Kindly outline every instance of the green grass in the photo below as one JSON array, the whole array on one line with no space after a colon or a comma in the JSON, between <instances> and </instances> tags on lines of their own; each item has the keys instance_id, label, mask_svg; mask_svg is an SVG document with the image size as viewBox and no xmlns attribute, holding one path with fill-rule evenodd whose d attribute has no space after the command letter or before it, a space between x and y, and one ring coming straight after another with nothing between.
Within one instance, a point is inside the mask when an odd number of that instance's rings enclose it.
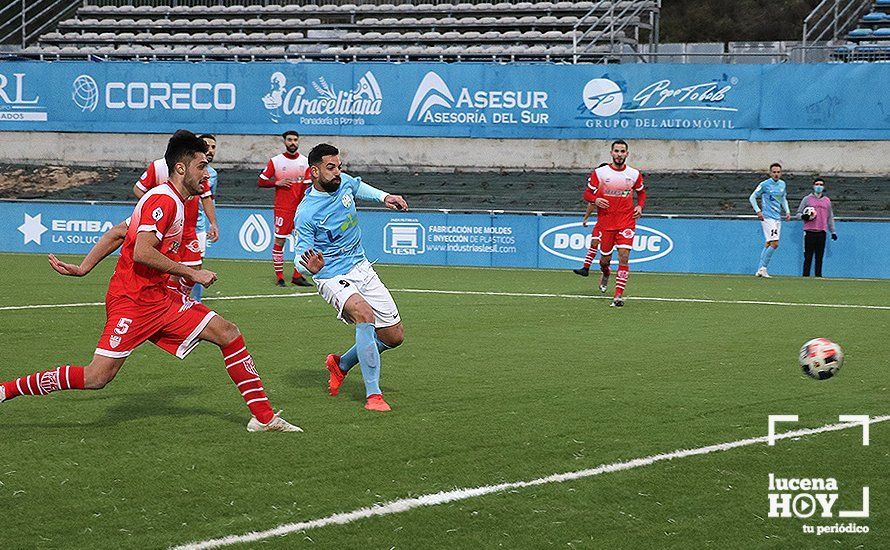
<instances>
[{"instance_id":1,"label":"green grass","mask_svg":"<svg viewBox=\"0 0 890 550\"><path fill-rule=\"evenodd\" d=\"M406 327L406 344L383 355L382 387L395 411L381 416L362 410L364 390L357 370L336 399L325 395L324 355L347 349L354 334L320 298L208 301L208 305L241 327L274 405L307 431L303 434L246 434L247 411L224 371L219 350L205 343L182 362L147 344L134 352L116 379L101 392L62 392L40 398L25 397L0 405L0 506L5 548L85 548L162 547L309 520L386 501L452 489L528 479L671 451L765 435L768 414L800 414L802 428L837 422L837 414L888 414L887 338L890 310L634 301L633 296L890 305L890 282L631 274L627 307L618 311L599 299L407 293L397 288L594 295L593 282L565 272L379 266L381 277L393 289ZM880 547L888 529L890 425L872 425L871 447L860 447L861 431L854 429L682 459L576 481L540 486L299 533L241 547L288 548L631 548ZM62 364L87 364L105 319L102 306L0 311L1 380ZM825 525L848 519L767 519L767 473L788 477L835 477L841 487L839 509L859 509L861 485L871 486L871 513L869 535L802 535L801 524ZM2 255L5 284L0 285L0 306L101 301L114 263L110 261L85 280L56 277L41 256ZM267 263L215 261L209 266L221 275L208 296L295 293L273 287ZM837 378L819 383L801 376L795 360L800 344L821 335L843 345L847 362Z\"/></svg>"}]
</instances>

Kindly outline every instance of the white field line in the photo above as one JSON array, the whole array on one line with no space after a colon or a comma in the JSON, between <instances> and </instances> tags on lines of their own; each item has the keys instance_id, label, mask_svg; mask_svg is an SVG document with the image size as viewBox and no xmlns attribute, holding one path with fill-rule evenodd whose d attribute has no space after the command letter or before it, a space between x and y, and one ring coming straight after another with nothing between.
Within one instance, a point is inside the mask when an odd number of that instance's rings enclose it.
<instances>
[{"instance_id":1,"label":"white field line","mask_svg":"<svg viewBox=\"0 0 890 550\"><path fill-rule=\"evenodd\" d=\"M683 449L631 460L602 465L589 469L552 475L527 481L521 481L471 488L462 488L398 500L302 522L283 524L269 530L252 532L240 535L233 535L177 546L172 550L199 550L255 542L292 533L334 525L343 525L369 518L405 512L421 507L434 506L510 490L576 480L647 466L659 462L729 450L768 442L768 435L718 444L691 449ZM776 435L775 440L782 440L859 427L861 423L836 423L822 426L818 428L795 430ZM873 424L890 420L890 415L872 417L868 423Z\"/></svg>"},{"instance_id":2,"label":"white field line","mask_svg":"<svg viewBox=\"0 0 890 550\"><path fill-rule=\"evenodd\" d=\"M209 301L213 300L215 301L253 299L278 298L293 298L317 296L317 294L308 292L300 292L302 293L266 295L248 295L226 296L219 296L215 297L211 296L204 297L203 300ZM23 306L6 306L0 307L0 311L10 311L36 309L57 308L76 307L99 306L105 305L105 302L85 302L81 303L53 304L21 305Z\"/></svg>"},{"instance_id":3,"label":"white field line","mask_svg":"<svg viewBox=\"0 0 890 550\"><path fill-rule=\"evenodd\" d=\"M686 298L652 297L639 296L624 297L626 301L645 301L668 302L746 305L794 306L803 307L840 308L861 309L890 310L890 306L876 305L846 304L807 303L789 302L742 300L729 300ZM473 295L486 296L523 297L582 299L612 299L607 296L546 293L523 293L501 292L413 289L393 289L394 292L433 294Z\"/></svg>"},{"instance_id":4,"label":"white field line","mask_svg":"<svg viewBox=\"0 0 890 550\"><path fill-rule=\"evenodd\" d=\"M746 300L729 300L694 298L682 298L639 296L626 297L626 301L642 301L739 305L757 305L793 307L881 310L890 311L890 306L880 305L809 303L770 301ZM429 289L392 289L393 292L424 294L508 297L577 299L609 299L609 296L548 293L528 293L484 291L449 290ZM207 297L203 300L212 301L216 300L271 299L318 296L314 292L302 292L290 294L265 294ZM56 304L44 304L0 307L0 311L10 311L53 308L97 306L104 305L104 302L86 302L82 303Z\"/></svg>"}]
</instances>

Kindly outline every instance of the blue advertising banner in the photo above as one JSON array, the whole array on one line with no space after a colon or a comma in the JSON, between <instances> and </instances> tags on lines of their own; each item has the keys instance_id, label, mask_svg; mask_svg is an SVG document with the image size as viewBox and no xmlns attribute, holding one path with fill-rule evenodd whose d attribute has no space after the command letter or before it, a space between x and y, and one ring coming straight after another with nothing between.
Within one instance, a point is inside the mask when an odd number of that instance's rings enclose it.
<instances>
[{"instance_id":1,"label":"blue advertising banner","mask_svg":"<svg viewBox=\"0 0 890 550\"><path fill-rule=\"evenodd\" d=\"M583 260L590 241L591 227L583 227L578 217L539 215L467 214L438 212L409 213L361 210L360 218L366 252L371 261L400 264L566 269L577 267ZM638 224L630 260L634 271L754 274L764 240L758 220L642 218ZM106 230L131 215L133 206L0 201L0 252L85 254ZM828 241L824 272L827 277L890 278L890 222L842 222L838 223L839 241ZM221 207L217 209L222 238L208 248L208 258L222 258L270 260L273 238L271 209ZM802 222L785 223L780 246L770 265L771 274L799 275L803 256ZM285 252L293 256L294 242L290 238Z\"/></svg>"},{"instance_id":2,"label":"blue advertising banner","mask_svg":"<svg viewBox=\"0 0 890 550\"><path fill-rule=\"evenodd\" d=\"M166 133L184 127L204 132L239 134L276 134L293 127L306 134L327 135L510 138L629 138L687 140L737 140L890 139L890 111L884 96L872 91L890 89L890 64L740 65L683 65L659 64L593 65L442 63L297 63L73 62L0 62L0 132L16 130L145 133Z\"/></svg>"}]
</instances>

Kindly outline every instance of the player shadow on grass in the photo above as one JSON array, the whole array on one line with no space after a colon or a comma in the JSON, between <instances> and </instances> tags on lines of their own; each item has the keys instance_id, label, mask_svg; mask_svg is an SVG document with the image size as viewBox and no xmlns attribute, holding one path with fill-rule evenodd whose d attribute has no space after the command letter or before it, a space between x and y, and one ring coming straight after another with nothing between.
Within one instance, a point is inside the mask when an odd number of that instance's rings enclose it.
<instances>
[{"instance_id":1,"label":"player shadow on grass","mask_svg":"<svg viewBox=\"0 0 890 550\"><path fill-rule=\"evenodd\" d=\"M104 416L91 421L72 423L51 422L20 424L19 427L40 428L64 428L111 427L146 418L160 417L183 418L195 418L201 416L214 417L219 420L242 426L246 422L241 410L225 413L200 406L200 398L192 397L200 391L192 386L164 387L162 391L157 390L103 395L87 398L91 401L114 399L113 404L107 406ZM187 400L181 405L175 404L174 400ZM79 400L86 404L87 399Z\"/></svg>"},{"instance_id":2,"label":"player shadow on grass","mask_svg":"<svg viewBox=\"0 0 890 550\"><path fill-rule=\"evenodd\" d=\"M286 376L286 382L293 387L317 390L320 395L328 397L328 371L323 368L305 368L289 370ZM351 401L362 403L366 401L365 389L358 366L355 366L356 372L352 372L341 387L339 398L345 398ZM381 389L385 392L391 391L386 387L381 385Z\"/></svg>"}]
</instances>

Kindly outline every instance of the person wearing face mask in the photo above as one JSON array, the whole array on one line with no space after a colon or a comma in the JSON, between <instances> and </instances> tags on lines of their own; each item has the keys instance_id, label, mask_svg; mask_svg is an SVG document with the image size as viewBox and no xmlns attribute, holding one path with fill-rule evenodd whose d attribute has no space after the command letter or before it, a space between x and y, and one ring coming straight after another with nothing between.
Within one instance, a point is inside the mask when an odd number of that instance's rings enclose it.
<instances>
[{"instance_id":1,"label":"person wearing face mask","mask_svg":"<svg viewBox=\"0 0 890 550\"><path fill-rule=\"evenodd\" d=\"M830 232L832 241L837 239L831 200L824 193L824 179L818 178L813 181L813 192L802 199L796 213L798 217L804 221L804 252L803 277L809 277L811 265L815 256L815 277L822 277L822 269L823 259L826 242L826 231Z\"/></svg>"}]
</instances>

